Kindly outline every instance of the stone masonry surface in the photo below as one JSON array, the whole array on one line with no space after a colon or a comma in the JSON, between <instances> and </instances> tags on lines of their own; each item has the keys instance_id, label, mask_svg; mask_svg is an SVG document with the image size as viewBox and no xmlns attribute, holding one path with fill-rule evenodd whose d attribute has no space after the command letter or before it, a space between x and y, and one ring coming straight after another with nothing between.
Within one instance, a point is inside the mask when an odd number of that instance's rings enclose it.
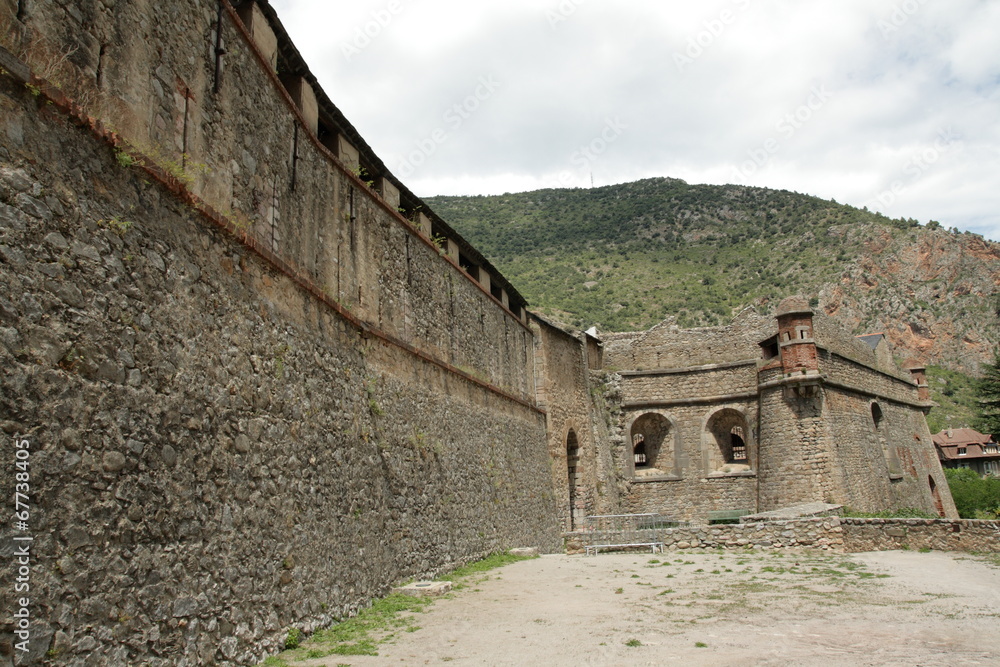
<instances>
[{"instance_id":1,"label":"stone masonry surface","mask_svg":"<svg viewBox=\"0 0 1000 667\"><path fill-rule=\"evenodd\" d=\"M820 314L814 318L803 297L782 303L776 322L747 309L726 326L681 331L668 320L644 333L609 335L604 358L617 372L616 393L606 401L613 406L611 449L630 513L656 512L676 519L705 522L719 512L760 512L808 502L839 503L864 512L911 507L949 517L957 516L922 413L930 405L921 400L913 376L896 367L885 342L875 350L842 331L835 321ZM632 445L648 440L650 419L662 424L654 439L656 465L639 471L632 463ZM736 461L729 452L730 438L738 436L745 447L745 457Z\"/></svg>"},{"instance_id":2,"label":"stone masonry surface","mask_svg":"<svg viewBox=\"0 0 1000 667\"><path fill-rule=\"evenodd\" d=\"M0 229L0 457L11 462L15 435L32 441L34 551L32 644L25 665L56 656L61 665L254 665L295 627L307 633L355 612L396 583L516 546L558 549L560 529L587 527L589 514L653 513L702 524L723 514L764 511L799 503L836 503L865 511L907 506L956 517L912 376L895 367L886 343L872 351L798 297L779 306L780 345L774 318L746 309L727 326L683 331L669 319L647 331L582 339L527 313L518 292L476 251L393 177L317 84L266 0L109 0L90 2L0 0ZM924 547L996 550L997 522L857 520L827 517L729 526L698 525L629 534L569 532L567 547L643 537L681 549L809 546L833 549ZM0 645L11 645L11 617L2 617ZM0 550L11 555L11 526L4 524ZM11 558L4 559L0 576L10 579ZM13 609L7 588L0 602Z\"/></svg>"},{"instance_id":3,"label":"stone masonry surface","mask_svg":"<svg viewBox=\"0 0 1000 667\"><path fill-rule=\"evenodd\" d=\"M0 405L4 461L11 461L14 433L33 442L35 561L32 581L35 655L57 652L63 664L252 664L279 645L291 625L309 631L352 613L399 580L437 571L512 546L558 547L542 413L363 331L183 203L120 162L112 151L28 91L4 78L0 127L0 363L4 367ZM509 353L502 341L512 330L499 326L450 342L456 358L479 359L483 348ZM530 376L529 359L515 353L497 363L497 378ZM436 252L424 252L411 263L441 262ZM2 607L13 609L6 586ZM4 550L12 543L5 523ZM9 581L10 558L1 575Z\"/></svg>"},{"instance_id":4,"label":"stone masonry surface","mask_svg":"<svg viewBox=\"0 0 1000 667\"><path fill-rule=\"evenodd\" d=\"M626 531L588 531L563 534L567 552L580 553L589 545L662 543L667 550L704 549L779 549L801 547L850 552L903 549L927 549L953 551L1000 552L1000 521L928 519L863 519L832 516L826 517L780 521L771 520L737 524L702 526L685 526L673 528Z\"/></svg>"}]
</instances>

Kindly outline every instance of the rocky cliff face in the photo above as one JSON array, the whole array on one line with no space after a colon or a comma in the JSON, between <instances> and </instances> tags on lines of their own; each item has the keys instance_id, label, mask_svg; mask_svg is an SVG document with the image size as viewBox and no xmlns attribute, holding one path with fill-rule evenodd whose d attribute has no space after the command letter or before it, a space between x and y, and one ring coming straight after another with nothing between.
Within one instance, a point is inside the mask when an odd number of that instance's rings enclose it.
<instances>
[{"instance_id":1,"label":"rocky cliff face","mask_svg":"<svg viewBox=\"0 0 1000 667\"><path fill-rule=\"evenodd\" d=\"M938 365L975 374L980 363L990 360L1000 340L1000 244L966 233L957 234L940 229L919 228L902 233L883 227L872 229L859 257L845 269L838 282L825 285L820 292L820 302L824 311L858 333L883 331L892 344L898 357L905 362Z\"/></svg>"}]
</instances>

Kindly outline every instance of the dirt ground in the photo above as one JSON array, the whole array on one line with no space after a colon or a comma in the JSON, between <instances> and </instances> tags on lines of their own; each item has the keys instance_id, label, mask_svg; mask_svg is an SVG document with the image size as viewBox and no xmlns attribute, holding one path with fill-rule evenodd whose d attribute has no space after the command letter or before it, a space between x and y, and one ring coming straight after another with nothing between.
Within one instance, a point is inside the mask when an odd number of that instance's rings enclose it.
<instances>
[{"instance_id":1,"label":"dirt ground","mask_svg":"<svg viewBox=\"0 0 1000 667\"><path fill-rule=\"evenodd\" d=\"M438 665L773 665L1000 665L1000 567L966 554L897 551L846 555L808 552L602 554L595 557L554 555L517 563L473 577L467 586L412 617L408 631L400 631L378 648L379 657L334 656L294 663L301 666Z\"/></svg>"}]
</instances>

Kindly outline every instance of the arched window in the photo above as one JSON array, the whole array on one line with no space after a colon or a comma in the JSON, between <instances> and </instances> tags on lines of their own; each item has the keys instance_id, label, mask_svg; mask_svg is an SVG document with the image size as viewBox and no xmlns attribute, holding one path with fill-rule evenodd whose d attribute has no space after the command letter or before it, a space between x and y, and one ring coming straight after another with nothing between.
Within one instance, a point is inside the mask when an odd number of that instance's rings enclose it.
<instances>
[{"instance_id":1,"label":"arched window","mask_svg":"<svg viewBox=\"0 0 1000 667\"><path fill-rule=\"evenodd\" d=\"M736 409L724 408L711 415L706 424L703 439L709 473L736 473L750 471L752 466L751 438L744 415Z\"/></svg>"},{"instance_id":2,"label":"arched window","mask_svg":"<svg viewBox=\"0 0 1000 667\"><path fill-rule=\"evenodd\" d=\"M637 418L633 423L631 429L631 437L633 464L636 471L643 471L643 474L657 474L657 470L665 469L669 472L673 470L672 459L673 455L671 425L667 418L657 413L646 413Z\"/></svg>"},{"instance_id":3,"label":"arched window","mask_svg":"<svg viewBox=\"0 0 1000 667\"><path fill-rule=\"evenodd\" d=\"M928 476L929 485L935 510L941 518L946 517L941 496L933 477Z\"/></svg>"},{"instance_id":4,"label":"arched window","mask_svg":"<svg viewBox=\"0 0 1000 667\"><path fill-rule=\"evenodd\" d=\"M635 468L648 467L648 458L646 453L645 436L641 433L633 434L633 455Z\"/></svg>"},{"instance_id":5,"label":"arched window","mask_svg":"<svg viewBox=\"0 0 1000 667\"><path fill-rule=\"evenodd\" d=\"M730 434L731 444L729 452L731 457L727 462L735 462L744 463L748 460L747 453L747 448L744 436L744 432L742 426L734 426Z\"/></svg>"}]
</instances>

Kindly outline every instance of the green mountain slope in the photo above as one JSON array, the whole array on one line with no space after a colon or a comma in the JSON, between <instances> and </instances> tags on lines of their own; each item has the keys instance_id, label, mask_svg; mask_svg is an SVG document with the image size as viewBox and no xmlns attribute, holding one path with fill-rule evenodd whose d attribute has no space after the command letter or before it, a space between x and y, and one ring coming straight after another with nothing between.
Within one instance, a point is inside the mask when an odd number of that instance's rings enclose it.
<instances>
[{"instance_id":1,"label":"green mountain slope","mask_svg":"<svg viewBox=\"0 0 1000 667\"><path fill-rule=\"evenodd\" d=\"M857 333L884 330L902 358L974 373L979 363L990 358L1000 336L996 310L1000 280L1000 246L973 234L944 231L936 222L921 227L916 220L892 220L878 214L792 192L737 186L689 185L677 179L659 178L593 189L549 190L494 196L424 198L426 203L482 251L529 300L532 309L565 325L580 328L596 325L604 331L642 330L672 315L682 327L723 324L747 304L769 310L780 298L797 292L814 296L817 304Z\"/></svg>"}]
</instances>

